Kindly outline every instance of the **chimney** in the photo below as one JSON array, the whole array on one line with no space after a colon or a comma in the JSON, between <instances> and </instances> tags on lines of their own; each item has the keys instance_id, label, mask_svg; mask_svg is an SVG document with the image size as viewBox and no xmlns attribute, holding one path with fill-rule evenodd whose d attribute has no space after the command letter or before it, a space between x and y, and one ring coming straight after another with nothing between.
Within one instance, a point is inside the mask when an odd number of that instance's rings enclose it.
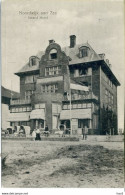
<instances>
[{"instance_id":1,"label":"chimney","mask_svg":"<svg viewBox=\"0 0 125 195\"><path fill-rule=\"evenodd\" d=\"M76 36L75 35L71 35L70 38L70 48L73 48L76 44Z\"/></svg>"},{"instance_id":2,"label":"chimney","mask_svg":"<svg viewBox=\"0 0 125 195\"><path fill-rule=\"evenodd\" d=\"M53 40L49 40L49 44L55 43L55 41Z\"/></svg>"}]
</instances>

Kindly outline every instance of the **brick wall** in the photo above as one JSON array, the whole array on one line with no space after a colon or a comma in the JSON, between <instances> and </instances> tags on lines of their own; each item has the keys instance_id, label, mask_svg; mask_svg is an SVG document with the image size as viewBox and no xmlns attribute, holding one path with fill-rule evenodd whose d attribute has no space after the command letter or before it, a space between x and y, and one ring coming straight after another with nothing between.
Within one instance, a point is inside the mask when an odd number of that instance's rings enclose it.
<instances>
[{"instance_id":1,"label":"brick wall","mask_svg":"<svg viewBox=\"0 0 125 195\"><path fill-rule=\"evenodd\" d=\"M25 83L25 76L21 76L20 79L20 97L21 99L25 99L25 91L30 90L31 90L35 91L36 85L35 83Z\"/></svg>"},{"instance_id":2,"label":"brick wall","mask_svg":"<svg viewBox=\"0 0 125 195\"><path fill-rule=\"evenodd\" d=\"M40 63L40 75L41 77L45 77L45 68L48 67L56 66L61 65L61 75L68 74L68 65L69 63L68 58L65 54L65 53L61 51L61 47L58 44L54 43L52 44L50 44L47 48L45 52L45 55L43 55L41 60ZM55 59L51 60L49 56L49 54L52 49L56 49L57 51L57 59Z\"/></svg>"},{"instance_id":3,"label":"brick wall","mask_svg":"<svg viewBox=\"0 0 125 195\"><path fill-rule=\"evenodd\" d=\"M114 85L116 84L112 85L114 86L112 87L106 82L104 78L104 74L105 74L101 68L101 106L102 108L104 103L105 107L109 106L108 105L106 102L105 97L105 89L106 89L112 94L113 94L114 99L114 103L112 108L115 113L117 113L117 86Z\"/></svg>"}]
</instances>

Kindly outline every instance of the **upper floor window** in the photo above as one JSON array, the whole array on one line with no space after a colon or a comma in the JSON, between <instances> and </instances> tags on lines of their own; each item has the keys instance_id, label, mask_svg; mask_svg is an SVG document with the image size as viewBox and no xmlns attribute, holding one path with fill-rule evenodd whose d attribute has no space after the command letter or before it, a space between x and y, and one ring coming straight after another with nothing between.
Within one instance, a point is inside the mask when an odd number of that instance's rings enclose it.
<instances>
[{"instance_id":1,"label":"upper floor window","mask_svg":"<svg viewBox=\"0 0 125 195\"><path fill-rule=\"evenodd\" d=\"M52 61L52 59L57 59L57 50L56 49L52 49L50 52L49 57Z\"/></svg>"},{"instance_id":2,"label":"upper floor window","mask_svg":"<svg viewBox=\"0 0 125 195\"><path fill-rule=\"evenodd\" d=\"M56 66L52 67L47 67L45 70L45 76L53 75L57 75L61 73L61 66Z\"/></svg>"},{"instance_id":3,"label":"upper floor window","mask_svg":"<svg viewBox=\"0 0 125 195\"><path fill-rule=\"evenodd\" d=\"M12 113L17 112L22 112L31 111L32 110L31 106L28 106L24 107L16 107L18 108L15 107L10 109L11 114Z\"/></svg>"},{"instance_id":4,"label":"upper floor window","mask_svg":"<svg viewBox=\"0 0 125 195\"><path fill-rule=\"evenodd\" d=\"M32 90L28 90L26 91L25 92L25 99L30 99L32 94L35 92Z\"/></svg>"},{"instance_id":5,"label":"upper floor window","mask_svg":"<svg viewBox=\"0 0 125 195\"><path fill-rule=\"evenodd\" d=\"M31 56L29 59L29 64L30 66L34 66L39 64L39 58L35 56Z\"/></svg>"},{"instance_id":6,"label":"upper floor window","mask_svg":"<svg viewBox=\"0 0 125 195\"><path fill-rule=\"evenodd\" d=\"M108 103L108 91L109 90L105 89L105 102Z\"/></svg>"},{"instance_id":7,"label":"upper floor window","mask_svg":"<svg viewBox=\"0 0 125 195\"><path fill-rule=\"evenodd\" d=\"M29 62L31 67L32 66L36 65L36 57L30 57Z\"/></svg>"},{"instance_id":8,"label":"upper floor window","mask_svg":"<svg viewBox=\"0 0 125 195\"><path fill-rule=\"evenodd\" d=\"M36 65L36 59L34 58L31 59L32 66Z\"/></svg>"},{"instance_id":9,"label":"upper floor window","mask_svg":"<svg viewBox=\"0 0 125 195\"><path fill-rule=\"evenodd\" d=\"M28 75L30 76L26 76L25 79L25 83L32 83L36 82L38 75Z\"/></svg>"},{"instance_id":10,"label":"upper floor window","mask_svg":"<svg viewBox=\"0 0 125 195\"><path fill-rule=\"evenodd\" d=\"M34 82L33 79L33 75L29 75L31 76L26 76L25 79L25 83L33 83Z\"/></svg>"},{"instance_id":11,"label":"upper floor window","mask_svg":"<svg viewBox=\"0 0 125 195\"><path fill-rule=\"evenodd\" d=\"M43 92L48 93L56 93L58 91L58 87L57 84L51 84L49 85L42 85L41 88L42 93L45 93Z\"/></svg>"},{"instance_id":12,"label":"upper floor window","mask_svg":"<svg viewBox=\"0 0 125 195\"><path fill-rule=\"evenodd\" d=\"M35 104L35 109L44 109L45 108L45 104L43 103L38 103L40 104Z\"/></svg>"},{"instance_id":13,"label":"upper floor window","mask_svg":"<svg viewBox=\"0 0 125 195\"><path fill-rule=\"evenodd\" d=\"M108 104L113 105L114 101L114 97L113 94L111 94L106 88L105 91L105 102Z\"/></svg>"},{"instance_id":14,"label":"upper floor window","mask_svg":"<svg viewBox=\"0 0 125 195\"><path fill-rule=\"evenodd\" d=\"M88 71L88 68L83 68L79 70L79 75L87 75Z\"/></svg>"},{"instance_id":15,"label":"upper floor window","mask_svg":"<svg viewBox=\"0 0 125 195\"><path fill-rule=\"evenodd\" d=\"M81 47L79 51L80 53L79 52L80 58L85 57L89 56L88 55L89 48L87 47Z\"/></svg>"},{"instance_id":16,"label":"upper floor window","mask_svg":"<svg viewBox=\"0 0 125 195\"><path fill-rule=\"evenodd\" d=\"M103 72L103 77L106 83L112 88L113 88L113 82L109 79L111 78L107 78L109 77L104 73Z\"/></svg>"}]
</instances>

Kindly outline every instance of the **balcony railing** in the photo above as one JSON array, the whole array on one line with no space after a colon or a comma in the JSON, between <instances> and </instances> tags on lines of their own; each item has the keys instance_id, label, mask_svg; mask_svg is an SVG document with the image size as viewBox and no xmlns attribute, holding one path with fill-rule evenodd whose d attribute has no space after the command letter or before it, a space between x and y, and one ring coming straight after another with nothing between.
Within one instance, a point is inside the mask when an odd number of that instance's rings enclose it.
<instances>
[{"instance_id":1,"label":"balcony railing","mask_svg":"<svg viewBox=\"0 0 125 195\"><path fill-rule=\"evenodd\" d=\"M71 100L82 100L93 99L98 100L98 97L92 93L90 93L88 94L80 95L76 94L72 94L71 96ZM66 97L64 97L64 100L66 101L69 99Z\"/></svg>"},{"instance_id":2,"label":"balcony railing","mask_svg":"<svg viewBox=\"0 0 125 195\"><path fill-rule=\"evenodd\" d=\"M31 102L31 100L29 99L18 99L16 100L12 100L10 101L10 105L17 105L30 104Z\"/></svg>"}]
</instances>

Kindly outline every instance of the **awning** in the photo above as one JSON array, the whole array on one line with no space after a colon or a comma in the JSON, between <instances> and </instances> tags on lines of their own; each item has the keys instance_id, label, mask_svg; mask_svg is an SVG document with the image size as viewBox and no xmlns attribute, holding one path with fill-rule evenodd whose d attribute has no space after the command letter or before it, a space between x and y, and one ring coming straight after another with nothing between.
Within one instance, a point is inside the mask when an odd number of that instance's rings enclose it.
<instances>
[{"instance_id":1,"label":"awning","mask_svg":"<svg viewBox=\"0 0 125 195\"><path fill-rule=\"evenodd\" d=\"M41 119L45 120L45 113L44 109L34 109L36 110L32 110L30 115L30 119Z\"/></svg>"},{"instance_id":2,"label":"awning","mask_svg":"<svg viewBox=\"0 0 125 195\"><path fill-rule=\"evenodd\" d=\"M76 119L91 119L91 109L75 109L71 110L71 118ZM62 120L66 119L70 119L70 110L62 110L60 115L60 119Z\"/></svg>"},{"instance_id":3,"label":"awning","mask_svg":"<svg viewBox=\"0 0 125 195\"><path fill-rule=\"evenodd\" d=\"M77 84L75 84L71 83L70 86L71 89L79 90L84 91L89 91L89 88L86 86L81 85Z\"/></svg>"},{"instance_id":4,"label":"awning","mask_svg":"<svg viewBox=\"0 0 125 195\"><path fill-rule=\"evenodd\" d=\"M16 121L29 121L30 119L29 115L30 117L30 113L28 112L24 112L22 113L10 113L8 117L7 121L15 122Z\"/></svg>"}]
</instances>

